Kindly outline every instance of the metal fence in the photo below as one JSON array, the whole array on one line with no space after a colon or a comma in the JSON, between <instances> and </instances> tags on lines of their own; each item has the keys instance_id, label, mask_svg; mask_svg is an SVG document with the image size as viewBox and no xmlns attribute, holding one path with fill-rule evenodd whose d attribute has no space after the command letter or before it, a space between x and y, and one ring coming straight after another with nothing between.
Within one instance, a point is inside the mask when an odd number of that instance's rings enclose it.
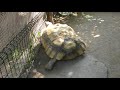
<instances>
[{"instance_id":1,"label":"metal fence","mask_svg":"<svg viewBox=\"0 0 120 90\"><path fill-rule=\"evenodd\" d=\"M45 14L45 12L42 16L41 13L39 13L22 29L24 30L20 30L22 31L14 37L13 40L10 41L6 46L0 53L0 78L18 78L27 77L32 66L32 64L34 60L34 55L35 53L34 48L32 44L32 39L35 38L33 34L32 35L32 30L35 25ZM45 19L44 20L41 24L41 27L43 22L44 24Z\"/></svg>"}]
</instances>

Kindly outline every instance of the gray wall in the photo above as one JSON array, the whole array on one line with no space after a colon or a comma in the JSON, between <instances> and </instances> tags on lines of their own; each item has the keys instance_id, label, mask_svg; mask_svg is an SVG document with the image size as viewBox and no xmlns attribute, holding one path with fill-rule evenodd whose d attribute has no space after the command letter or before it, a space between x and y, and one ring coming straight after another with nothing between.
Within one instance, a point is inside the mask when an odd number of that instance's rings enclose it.
<instances>
[{"instance_id":1,"label":"gray wall","mask_svg":"<svg viewBox=\"0 0 120 90\"><path fill-rule=\"evenodd\" d=\"M26 24L39 12L0 12L0 52L10 41L10 40L14 39L12 38L16 36L14 35L17 35L21 30L22 29L23 29ZM41 20L40 19L39 24L37 24L35 28L34 27L34 32L39 30L39 26L40 22L41 24L43 20ZM43 28L46 26L44 25L41 27ZM45 12L40 12L43 13Z\"/></svg>"}]
</instances>

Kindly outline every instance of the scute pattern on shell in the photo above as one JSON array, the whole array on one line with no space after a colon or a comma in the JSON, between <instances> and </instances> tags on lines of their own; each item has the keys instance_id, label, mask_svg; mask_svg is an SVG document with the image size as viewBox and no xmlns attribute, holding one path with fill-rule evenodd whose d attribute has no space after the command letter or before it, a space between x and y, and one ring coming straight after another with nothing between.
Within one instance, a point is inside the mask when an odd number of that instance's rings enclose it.
<instances>
[{"instance_id":1,"label":"scute pattern on shell","mask_svg":"<svg viewBox=\"0 0 120 90\"><path fill-rule=\"evenodd\" d=\"M52 24L54 25L49 25L43 33L42 36L41 41L42 39L42 44L45 49L46 54L51 58L56 58L58 60L63 60L61 59L65 60L63 59L67 60L72 59L80 55L84 54L84 53L86 46L84 43L79 37L76 33L71 27L66 24Z\"/></svg>"}]
</instances>

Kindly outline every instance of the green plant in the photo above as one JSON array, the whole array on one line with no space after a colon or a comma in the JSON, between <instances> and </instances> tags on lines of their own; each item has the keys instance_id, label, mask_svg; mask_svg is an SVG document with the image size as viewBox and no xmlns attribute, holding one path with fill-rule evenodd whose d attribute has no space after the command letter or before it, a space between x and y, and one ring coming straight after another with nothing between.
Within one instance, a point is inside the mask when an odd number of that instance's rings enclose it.
<instances>
[{"instance_id":1,"label":"green plant","mask_svg":"<svg viewBox=\"0 0 120 90\"><path fill-rule=\"evenodd\" d=\"M37 37L40 37L41 35L41 33L39 31L37 34Z\"/></svg>"}]
</instances>

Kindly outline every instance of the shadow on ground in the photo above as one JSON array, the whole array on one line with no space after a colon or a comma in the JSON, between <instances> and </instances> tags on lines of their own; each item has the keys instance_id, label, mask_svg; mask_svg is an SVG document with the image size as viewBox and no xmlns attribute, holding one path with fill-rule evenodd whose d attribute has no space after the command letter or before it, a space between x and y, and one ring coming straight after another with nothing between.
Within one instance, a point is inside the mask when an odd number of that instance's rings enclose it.
<instances>
[{"instance_id":1,"label":"shadow on ground","mask_svg":"<svg viewBox=\"0 0 120 90\"><path fill-rule=\"evenodd\" d=\"M45 66L48 62L49 61L49 57L45 54L44 50L41 46L37 55L36 58L36 59L33 65L33 68L29 76L29 78L34 78L32 77L40 78L38 77L42 78L40 77L49 78L106 78L107 76L107 69L104 65L104 64L97 61L97 60L90 56L86 55L78 57L73 60L67 61L58 61L55 65L52 71L47 71L45 70ZM35 74L34 74L34 73L35 69L37 73ZM38 76L37 74L38 72L39 74ZM33 75L37 75L35 76Z\"/></svg>"}]
</instances>

